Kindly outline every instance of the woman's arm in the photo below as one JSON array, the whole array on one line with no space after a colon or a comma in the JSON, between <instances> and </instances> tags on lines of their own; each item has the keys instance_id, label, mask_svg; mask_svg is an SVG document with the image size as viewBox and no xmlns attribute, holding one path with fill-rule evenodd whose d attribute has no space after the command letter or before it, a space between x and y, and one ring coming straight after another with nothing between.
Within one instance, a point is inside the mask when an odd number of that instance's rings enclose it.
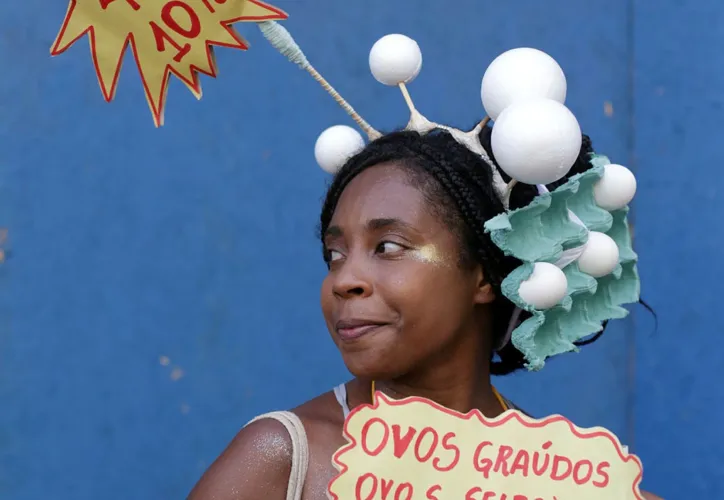
<instances>
[{"instance_id":1,"label":"woman's arm","mask_svg":"<svg viewBox=\"0 0 724 500\"><path fill-rule=\"evenodd\" d=\"M290 436L282 424L272 419L262 419L251 424L241 430L225 450L210 467L196 485L189 495L188 500L285 500L291 469L292 445Z\"/></svg>"}]
</instances>

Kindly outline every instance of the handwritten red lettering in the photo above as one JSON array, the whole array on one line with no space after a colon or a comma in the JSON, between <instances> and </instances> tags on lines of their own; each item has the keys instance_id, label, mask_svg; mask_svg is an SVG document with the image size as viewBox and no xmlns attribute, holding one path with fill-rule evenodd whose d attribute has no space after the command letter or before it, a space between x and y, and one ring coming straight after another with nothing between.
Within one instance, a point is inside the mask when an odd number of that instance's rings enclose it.
<instances>
[{"instance_id":1,"label":"handwritten red lettering","mask_svg":"<svg viewBox=\"0 0 724 500\"><path fill-rule=\"evenodd\" d=\"M408 427L408 429L404 436L401 436L401 426L397 425L392 425L393 453L396 458L401 458L409 446L417 430L412 427Z\"/></svg>"},{"instance_id":2,"label":"handwritten red lettering","mask_svg":"<svg viewBox=\"0 0 724 500\"><path fill-rule=\"evenodd\" d=\"M201 0L202 2L211 13L215 13L215 10L212 5L210 1L211 0ZM223 4L227 1L225 0L214 0L214 3L219 5Z\"/></svg>"},{"instance_id":3,"label":"handwritten red lettering","mask_svg":"<svg viewBox=\"0 0 724 500\"><path fill-rule=\"evenodd\" d=\"M474 495L478 493L482 493L482 489L478 487L475 487L471 489L466 493L465 500L477 500L475 496Z\"/></svg>"},{"instance_id":4,"label":"handwritten red lettering","mask_svg":"<svg viewBox=\"0 0 724 500\"><path fill-rule=\"evenodd\" d=\"M358 478L355 488L355 500L372 500L377 492L377 478L371 473L366 473ZM369 483L371 479L371 489L366 496L362 497L363 486Z\"/></svg>"},{"instance_id":5,"label":"handwritten red lettering","mask_svg":"<svg viewBox=\"0 0 724 500\"><path fill-rule=\"evenodd\" d=\"M432 464L435 469L441 472L446 472L452 470L458 463L460 459L460 449L453 443L451 443L452 439L456 437L455 432L448 432L442 439L441 447L448 451L453 451L454 455L453 459L448 466L444 467L440 467L440 459L441 458L437 457L433 460Z\"/></svg>"},{"instance_id":6,"label":"handwritten red lettering","mask_svg":"<svg viewBox=\"0 0 724 500\"><path fill-rule=\"evenodd\" d=\"M484 441L479 444L476 448L474 455L474 466L477 471L482 472L485 478L488 479L492 465L492 460L489 458L485 458L481 459L480 455L486 447L492 446L492 442Z\"/></svg>"},{"instance_id":7,"label":"handwritten red lettering","mask_svg":"<svg viewBox=\"0 0 724 500\"><path fill-rule=\"evenodd\" d=\"M575 461L565 455L552 452L553 441L547 441L536 448L515 448L511 446L494 444L490 441L483 441L477 445L473 458L473 467L487 480L496 474L502 477L516 475L527 478L533 475L559 482L570 480L570 485L582 486L591 483L598 488L605 488L610 482L610 462L597 463L588 459ZM365 454L374 457L386 450L398 459L412 459L411 454L421 464L430 463L436 471L445 472L453 470L461 460L461 450L456 444L457 434L448 431L444 436L432 427L425 427L419 430L409 426L392 425L380 417L368 419L362 426L359 442ZM414 492L413 483L398 483L392 479L382 479L370 473L359 477L356 486L356 500L410 500L414 497L429 500L437 500L441 497L443 488L440 484L427 486L423 497L422 491ZM539 496L529 496L518 493L487 490L483 487L473 487L466 492L465 500L546 500Z\"/></svg>"},{"instance_id":8,"label":"handwritten red lettering","mask_svg":"<svg viewBox=\"0 0 724 500\"><path fill-rule=\"evenodd\" d=\"M191 49L191 45L188 43L182 46L177 43L168 33L155 22L151 21L149 24L153 32L156 43L156 47L159 52L165 52L166 48L166 41L177 50L177 54L173 58L176 63L180 62L183 58Z\"/></svg>"},{"instance_id":9,"label":"handwritten red lettering","mask_svg":"<svg viewBox=\"0 0 724 500\"><path fill-rule=\"evenodd\" d=\"M566 457L558 455L555 455L553 461L553 468L551 474L551 479L557 481L561 481L567 478L571 473L573 469L573 465L570 459ZM566 467L566 471L563 473L559 472L559 467L561 463L565 463Z\"/></svg>"},{"instance_id":10,"label":"handwritten red lettering","mask_svg":"<svg viewBox=\"0 0 724 500\"><path fill-rule=\"evenodd\" d=\"M610 468L610 463L606 462L601 462L597 467L596 471L598 475L602 477L603 479L599 481L595 481L591 484L599 488L605 488L609 483L610 479L606 469Z\"/></svg>"},{"instance_id":11,"label":"handwritten red lettering","mask_svg":"<svg viewBox=\"0 0 724 500\"><path fill-rule=\"evenodd\" d=\"M503 476L507 477L509 475L509 471L507 461L513 454L513 450L510 446L504 445L500 445L498 455L495 463L494 470L496 472L502 472Z\"/></svg>"},{"instance_id":12,"label":"handwritten red lettering","mask_svg":"<svg viewBox=\"0 0 724 500\"><path fill-rule=\"evenodd\" d=\"M396 490L394 500L411 500L413 496L413 486L409 483L401 483ZM403 494L405 495L403 498Z\"/></svg>"},{"instance_id":13,"label":"handwritten red lettering","mask_svg":"<svg viewBox=\"0 0 724 500\"><path fill-rule=\"evenodd\" d=\"M519 450L515 458L510 470L510 474L513 475L518 471L521 471L523 477L528 477L529 469L529 465L530 457L527 450Z\"/></svg>"},{"instance_id":14,"label":"handwritten red lettering","mask_svg":"<svg viewBox=\"0 0 724 500\"><path fill-rule=\"evenodd\" d=\"M106 10L110 4L116 1L117 0L99 0L100 5L103 10ZM126 0L127 4L131 6L134 10L139 10L141 6L134 0Z\"/></svg>"},{"instance_id":15,"label":"handwritten red lettering","mask_svg":"<svg viewBox=\"0 0 724 500\"><path fill-rule=\"evenodd\" d=\"M439 498L434 494L442 490L442 488L440 485L434 485L427 490L426 495L426 499L429 500L439 500Z\"/></svg>"},{"instance_id":16,"label":"handwritten red lettering","mask_svg":"<svg viewBox=\"0 0 724 500\"><path fill-rule=\"evenodd\" d=\"M381 492L382 498L383 500L387 499L391 490L394 485L394 481L392 480L387 480L383 478L382 480L381 478Z\"/></svg>"},{"instance_id":17,"label":"handwritten red lettering","mask_svg":"<svg viewBox=\"0 0 724 500\"><path fill-rule=\"evenodd\" d=\"M201 34L201 22L194 9L184 2L179 0L171 0L166 3L162 9L161 14L161 18L167 27L183 37L190 39L195 39ZM159 52L165 52L167 43L176 49L177 53L173 58L176 63L180 62L191 49L191 45L188 43L181 45L159 25L155 21L151 21L150 24L156 43L156 47ZM188 18L189 28L183 28L174 15L174 9L180 9L184 11Z\"/></svg>"},{"instance_id":18,"label":"handwritten red lettering","mask_svg":"<svg viewBox=\"0 0 724 500\"><path fill-rule=\"evenodd\" d=\"M382 419L375 417L366 422L361 430L361 445L364 451L370 456L376 456L381 453L388 441L390 432L388 426ZM370 428L375 424L381 424L384 429L384 433L380 443L374 449L370 449L367 441L369 436Z\"/></svg>"},{"instance_id":19,"label":"handwritten red lettering","mask_svg":"<svg viewBox=\"0 0 724 500\"><path fill-rule=\"evenodd\" d=\"M582 485L588 482L591 478L593 474L594 470L592 462L588 460L582 460L577 462L574 468L573 473L573 477L575 484ZM581 469L586 468L585 475L581 476Z\"/></svg>"},{"instance_id":20,"label":"handwritten red lettering","mask_svg":"<svg viewBox=\"0 0 724 500\"><path fill-rule=\"evenodd\" d=\"M391 479L379 479L372 473L366 473L358 478L355 487L355 500L375 500L379 486L381 500L412 500L414 491L412 484L408 482L400 483L395 489L395 481ZM394 494L391 493L394 488Z\"/></svg>"},{"instance_id":21,"label":"handwritten red lettering","mask_svg":"<svg viewBox=\"0 0 724 500\"><path fill-rule=\"evenodd\" d=\"M201 23L199 18L194 9L184 2L177 0L171 0L166 3L162 9L161 14L161 18L167 26L177 33L189 39L193 39L199 36L201 32ZM188 29L183 28L176 19L173 13L175 8L179 8L187 14L190 25Z\"/></svg>"},{"instance_id":22,"label":"handwritten red lettering","mask_svg":"<svg viewBox=\"0 0 724 500\"><path fill-rule=\"evenodd\" d=\"M544 475L548 467L550 459L550 455L546 452L545 455L542 466L539 463L540 453L536 451L533 455L532 468L535 475L540 477ZM552 441L548 441L542 445L543 450L548 450L552 445Z\"/></svg>"},{"instance_id":23,"label":"handwritten red lettering","mask_svg":"<svg viewBox=\"0 0 724 500\"><path fill-rule=\"evenodd\" d=\"M431 427L425 427L420 433L416 441L414 450L415 456L419 462L424 463L428 461L431 458L437 447L439 440L437 432ZM421 452L422 444L427 434L432 436L432 441L429 446L429 449L422 455Z\"/></svg>"}]
</instances>

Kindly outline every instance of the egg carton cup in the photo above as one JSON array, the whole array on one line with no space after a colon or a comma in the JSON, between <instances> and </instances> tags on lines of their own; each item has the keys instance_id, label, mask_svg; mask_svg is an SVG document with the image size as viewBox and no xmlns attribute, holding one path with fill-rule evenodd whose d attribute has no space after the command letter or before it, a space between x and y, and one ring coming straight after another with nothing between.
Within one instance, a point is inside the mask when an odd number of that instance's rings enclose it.
<instances>
[{"instance_id":1,"label":"egg carton cup","mask_svg":"<svg viewBox=\"0 0 724 500\"><path fill-rule=\"evenodd\" d=\"M532 315L514 329L511 336L512 343L525 357L528 370L539 370L544 367L546 358L578 349L574 343L602 330L606 321L625 318L629 313L622 305L639 302L640 285L637 267L637 256L633 249L627 218L629 207L609 212L596 205L593 188L603 174L605 165L609 164L608 157L597 155L590 159L593 168L570 178L568 182L552 192L539 195L527 206L495 217L484 225L493 242L506 254L524 262L506 277L501 286L502 293L518 307ZM581 271L576 261L562 268L568 283L566 296L554 307L541 311L521 298L519 291L522 283L529 279L536 262L556 263L565 250L585 245L589 234L588 230L601 232L613 239L619 249L619 263L611 273L601 278L595 278ZM585 224L586 228L569 219L569 209Z\"/></svg>"}]
</instances>

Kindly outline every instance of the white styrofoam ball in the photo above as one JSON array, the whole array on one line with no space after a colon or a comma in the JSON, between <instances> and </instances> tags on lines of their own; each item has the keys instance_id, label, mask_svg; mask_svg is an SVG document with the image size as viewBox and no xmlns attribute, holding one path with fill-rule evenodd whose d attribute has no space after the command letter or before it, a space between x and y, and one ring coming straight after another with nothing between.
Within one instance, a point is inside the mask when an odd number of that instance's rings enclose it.
<instances>
[{"instance_id":1,"label":"white styrofoam ball","mask_svg":"<svg viewBox=\"0 0 724 500\"><path fill-rule=\"evenodd\" d=\"M517 181L529 184L549 184L562 178L568 173L580 153L582 138L581 130L577 120L571 111L558 101L547 99L535 99L512 104L503 111L495 122L492 130L491 143L494 156L500 168Z\"/></svg>"},{"instance_id":2,"label":"white styrofoam ball","mask_svg":"<svg viewBox=\"0 0 724 500\"><path fill-rule=\"evenodd\" d=\"M322 169L328 173L334 174L344 165L346 161L364 148L365 144L364 139L358 131L346 125L337 125L329 128L322 132L316 141L314 153L317 162Z\"/></svg>"},{"instance_id":3,"label":"white styrofoam ball","mask_svg":"<svg viewBox=\"0 0 724 500\"><path fill-rule=\"evenodd\" d=\"M591 231L582 253L579 257L577 261L580 270L585 273L595 278L600 278L609 274L615 269L619 262L619 250L617 245L614 240L607 235L599 232Z\"/></svg>"},{"instance_id":4,"label":"white styrofoam ball","mask_svg":"<svg viewBox=\"0 0 724 500\"><path fill-rule=\"evenodd\" d=\"M422 55L419 46L413 39L401 34L391 34L383 37L374 44L369 55L369 63L371 71L376 80L386 85L393 86L403 83L408 83L415 79L422 68Z\"/></svg>"},{"instance_id":5,"label":"white styrofoam ball","mask_svg":"<svg viewBox=\"0 0 724 500\"><path fill-rule=\"evenodd\" d=\"M618 210L628 205L631 201L636 193L637 185L636 179L633 173L627 168L621 165L615 164L609 164L604 167L604 172L601 179L594 185L594 197L598 206L606 210L611 211Z\"/></svg>"},{"instance_id":6,"label":"white styrofoam ball","mask_svg":"<svg viewBox=\"0 0 724 500\"><path fill-rule=\"evenodd\" d=\"M552 264L544 262L538 262L534 264L534 270L529 278L521 283L518 291L521 298L527 303L539 310L549 309L559 303L566 295L568 286L566 277L562 270Z\"/></svg>"},{"instance_id":7,"label":"white styrofoam ball","mask_svg":"<svg viewBox=\"0 0 724 500\"><path fill-rule=\"evenodd\" d=\"M517 48L505 52L497 57L488 67L483 77L481 87L481 98L486 112L491 119L496 120L502 111L510 105L527 99L546 98L564 103L567 91L567 85L565 76L561 68L553 58L544 52L531 48Z\"/></svg>"}]
</instances>

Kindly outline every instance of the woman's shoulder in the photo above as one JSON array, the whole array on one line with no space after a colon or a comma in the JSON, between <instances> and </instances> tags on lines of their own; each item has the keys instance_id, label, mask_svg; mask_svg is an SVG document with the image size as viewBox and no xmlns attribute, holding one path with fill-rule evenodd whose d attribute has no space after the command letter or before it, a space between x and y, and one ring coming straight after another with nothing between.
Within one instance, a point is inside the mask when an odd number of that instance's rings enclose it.
<instances>
[{"instance_id":1,"label":"woman's shoulder","mask_svg":"<svg viewBox=\"0 0 724 500\"><path fill-rule=\"evenodd\" d=\"M225 449L207 470L191 492L188 498L192 500L211 498L222 500L237 498L255 498L282 499L286 498L286 487L291 470L292 440L284 425L279 421L272 419L260 419L251 423L240 430Z\"/></svg>"},{"instance_id":2,"label":"woman's shoulder","mask_svg":"<svg viewBox=\"0 0 724 500\"><path fill-rule=\"evenodd\" d=\"M295 440L312 438L316 441L320 433L328 433L334 417L330 411L335 400L334 395L330 392L321 395L289 411L268 413L257 417L241 429L205 473L189 495L189 499L216 498L222 500L241 497L248 498L284 499L291 472ZM297 427L296 421L301 423L301 428Z\"/></svg>"}]
</instances>

